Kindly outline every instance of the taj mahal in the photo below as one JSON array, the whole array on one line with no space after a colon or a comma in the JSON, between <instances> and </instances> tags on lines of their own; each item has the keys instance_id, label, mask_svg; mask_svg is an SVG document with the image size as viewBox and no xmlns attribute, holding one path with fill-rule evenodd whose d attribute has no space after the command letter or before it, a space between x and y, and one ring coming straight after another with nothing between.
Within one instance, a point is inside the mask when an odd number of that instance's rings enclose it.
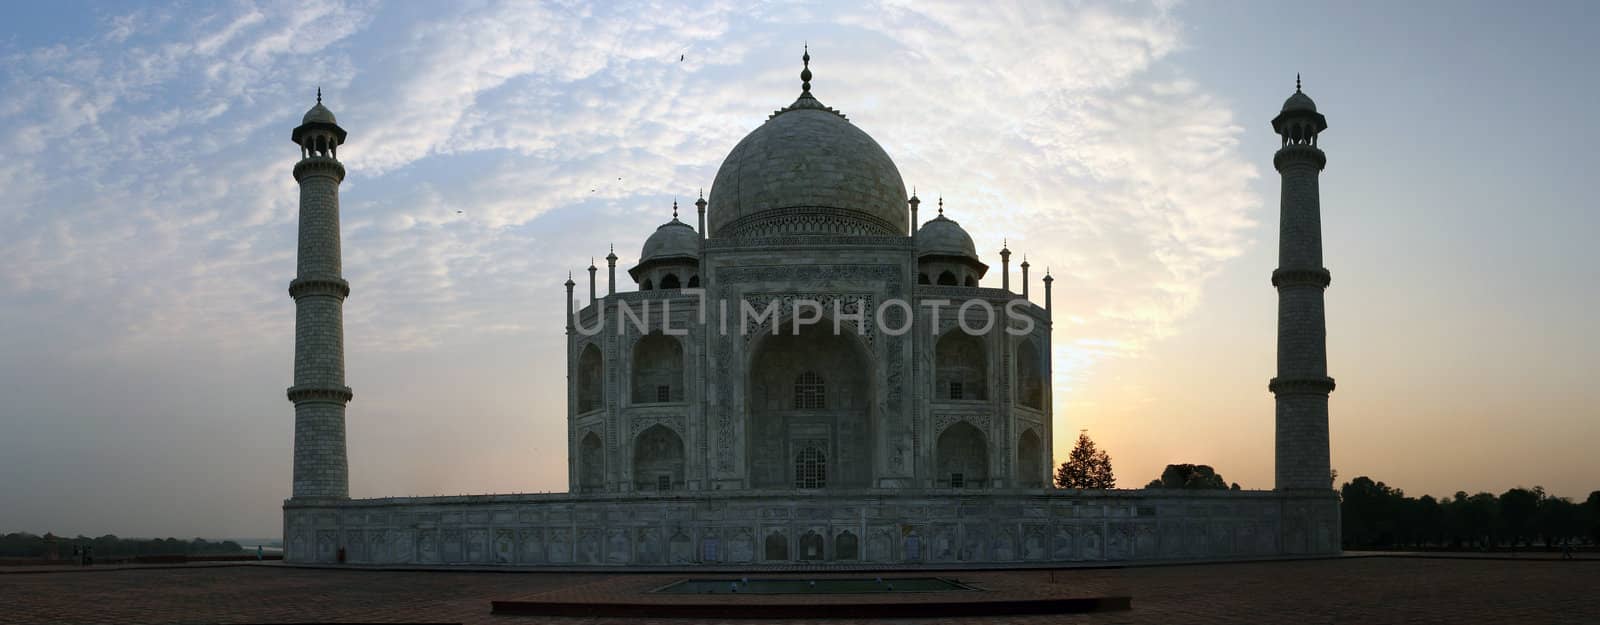
<instances>
[{"instance_id":1,"label":"taj mahal","mask_svg":"<svg viewBox=\"0 0 1600 625\"><path fill-rule=\"evenodd\" d=\"M290 562L429 566L731 568L801 563L846 568L1051 566L1070 563L1251 559L1338 553L1340 517L1329 470L1328 399L1323 298L1331 277L1322 262L1318 176L1327 161L1317 139L1328 124L1298 84L1271 124L1280 139L1273 161L1282 178L1278 268L1270 276L1279 294L1278 375L1267 384L1276 401L1276 481L1272 491L1062 490L1053 486L1052 277L1046 272L1036 290L1025 258L1014 277L1008 248L987 259L939 200L928 207L907 187L889 154L866 132L813 95L809 52L803 58L800 93L732 147L693 212L655 227L620 284L616 252L587 268L587 295L566 280L568 493L350 499L344 410L355 394L345 385L342 307L352 288L342 277L338 189L346 173L336 154L348 136L320 97L291 135L302 156L292 172L300 185L298 272L288 289L295 303L293 491L282 507L286 557Z\"/></svg>"}]
</instances>

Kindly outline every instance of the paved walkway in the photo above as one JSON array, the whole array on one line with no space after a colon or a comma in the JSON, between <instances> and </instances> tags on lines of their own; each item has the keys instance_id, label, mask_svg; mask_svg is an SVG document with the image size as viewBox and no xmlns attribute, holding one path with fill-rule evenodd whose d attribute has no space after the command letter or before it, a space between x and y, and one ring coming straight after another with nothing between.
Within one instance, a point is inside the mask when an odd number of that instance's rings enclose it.
<instances>
[{"instance_id":1,"label":"paved walkway","mask_svg":"<svg viewBox=\"0 0 1600 625\"><path fill-rule=\"evenodd\" d=\"M948 619L952 623L1290 623L1297 625L1328 623L1600 623L1600 560L1571 562L1532 558L1519 561L1458 558L1360 557L1322 560L1051 571L958 571L951 577L1031 592L1057 591L1132 595L1132 611L1081 615ZM247 622L403 622L436 621L508 625L544 622L577 624L630 622L582 618L546 619L489 615L489 601L542 595L634 600L641 589L664 575L386 571L310 569L248 564L241 566L188 565L181 568L130 568L97 574L58 573L0 576L0 623Z\"/></svg>"}]
</instances>

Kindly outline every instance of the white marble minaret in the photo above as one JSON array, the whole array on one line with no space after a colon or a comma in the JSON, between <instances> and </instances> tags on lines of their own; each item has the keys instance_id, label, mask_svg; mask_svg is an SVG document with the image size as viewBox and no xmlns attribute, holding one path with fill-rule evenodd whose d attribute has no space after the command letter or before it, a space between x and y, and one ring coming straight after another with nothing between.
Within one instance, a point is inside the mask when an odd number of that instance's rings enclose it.
<instances>
[{"instance_id":1,"label":"white marble minaret","mask_svg":"<svg viewBox=\"0 0 1600 625\"><path fill-rule=\"evenodd\" d=\"M321 104L320 88L316 105L305 114L302 124L293 130L292 140L301 147L302 158L292 170L300 188L297 274L288 289L296 304L294 379L286 394L296 409L292 498L348 498L345 411L353 392L345 385L342 316L342 306L350 288L341 275L339 188L346 172L337 159L337 147L344 142L347 133L338 126L332 112Z\"/></svg>"},{"instance_id":2,"label":"white marble minaret","mask_svg":"<svg viewBox=\"0 0 1600 625\"><path fill-rule=\"evenodd\" d=\"M1281 178L1280 247L1279 266L1271 276L1279 295L1277 376L1268 385L1276 400L1276 490L1325 491L1331 489L1328 413L1328 400L1335 381L1327 375L1324 291L1331 279L1328 270L1323 268L1318 177L1327 160L1318 146L1318 136L1328 125L1311 99L1301 91L1297 76L1297 89L1271 123L1282 144L1273 159Z\"/></svg>"}]
</instances>

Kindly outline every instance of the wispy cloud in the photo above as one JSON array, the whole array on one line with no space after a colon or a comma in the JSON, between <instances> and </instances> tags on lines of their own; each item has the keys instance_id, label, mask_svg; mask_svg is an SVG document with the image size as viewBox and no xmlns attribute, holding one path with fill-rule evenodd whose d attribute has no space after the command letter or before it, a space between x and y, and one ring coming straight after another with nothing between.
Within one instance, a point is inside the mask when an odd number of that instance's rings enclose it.
<instances>
[{"instance_id":1,"label":"wispy cloud","mask_svg":"<svg viewBox=\"0 0 1600 625\"><path fill-rule=\"evenodd\" d=\"M0 346L54 368L36 376L70 378L87 362L129 386L220 374L184 370L173 353L199 354L266 378L233 381L265 390L227 409L277 421L250 426L272 453L287 458L289 410L275 389L287 383L291 308L283 289L293 270L296 189L288 171L297 152L286 139L319 84L352 138L340 153L351 173L344 194L346 272L355 289L347 310L352 355L382 353L421 369L480 381L480 394L508 393L504 403L472 404L448 418L484 430L559 437L562 393L559 367L515 392L493 388L509 363L547 360L561 339L561 279L616 242L625 267L677 195L686 201L709 183L728 148L797 93L799 41L812 44L815 93L881 142L925 199L938 195L991 256L1004 237L1037 268L1055 273L1058 323L1058 385L1080 382L1099 359L1136 353L1192 311L1210 275L1248 245L1254 170L1237 152L1239 129L1227 107L1166 60L1182 46L1182 26L1163 5L1005 6L892 2L827 8L714 2L703 6L506 4L408 6L321 2L147 9L105 21L98 36L27 49L1 49L0 205L0 305L18 311ZM527 444L511 436L445 450L438 463L536 466L549 474L380 477L372 468L396 462L355 453L357 484L388 491L561 488L560 460L526 460ZM411 445L441 416L415 408L429 391L384 373L352 371L359 397L384 407L384 444ZM151 412L197 410L191 403L159 398ZM257 482L278 489L280 462ZM271 498L245 506L271 519ZM25 401L0 410L34 411ZM152 511L150 524L175 520Z\"/></svg>"}]
</instances>

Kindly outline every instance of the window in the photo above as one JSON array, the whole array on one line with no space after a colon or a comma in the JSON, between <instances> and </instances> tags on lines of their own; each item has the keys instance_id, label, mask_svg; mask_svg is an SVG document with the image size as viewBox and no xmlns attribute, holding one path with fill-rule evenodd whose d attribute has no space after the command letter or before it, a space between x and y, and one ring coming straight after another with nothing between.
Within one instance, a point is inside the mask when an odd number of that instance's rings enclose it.
<instances>
[{"instance_id":1,"label":"window","mask_svg":"<svg viewBox=\"0 0 1600 625\"><path fill-rule=\"evenodd\" d=\"M965 488L964 474L960 472L955 472L951 474L950 481L950 486L953 488Z\"/></svg>"},{"instance_id":2,"label":"window","mask_svg":"<svg viewBox=\"0 0 1600 625\"><path fill-rule=\"evenodd\" d=\"M825 384L822 378L813 372L807 371L797 378L794 387L794 409L801 410L819 410L825 408Z\"/></svg>"},{"instance_id":3,"label":"window","mask_svg":"<svg viewBox=\"0 0 1600 625\"><path fill-rule=\"evenodd\" d=\"M963 399L963 388L961 382L950 382L949 398L953 400L959 400Z\"/></svg>"},{"instance_id":4,"label":"window","mask_svg":"<svg viewBox=\"0 0 1600 625\"><path fill-rule=\"evenodd\" d=\"M658 385L656 388L656 402L667 402L671 401L670 385Z\"/></svg>"},{"instance_id":5,"label":"window","mask_svg":"<svg viewBox=\"0 0 1600 625\"><path fill-rule=\"evenodd\" d=\"M826 462L825 455L815 447L809 446L798 453L795 460L795 479L794 484L796 488L809 489L824 488L826 484Z\"/></svg>"},{"instance_id":6,"label":"window","mask_svg":"<svg viewBox=\"0 0 1600 625\"><path fill-rule=\"evenodd\" d=\"M657 491L668 491L672 490L672 479L670 475L663 474L657 477Z\"/></svg>"}]
</instances>

